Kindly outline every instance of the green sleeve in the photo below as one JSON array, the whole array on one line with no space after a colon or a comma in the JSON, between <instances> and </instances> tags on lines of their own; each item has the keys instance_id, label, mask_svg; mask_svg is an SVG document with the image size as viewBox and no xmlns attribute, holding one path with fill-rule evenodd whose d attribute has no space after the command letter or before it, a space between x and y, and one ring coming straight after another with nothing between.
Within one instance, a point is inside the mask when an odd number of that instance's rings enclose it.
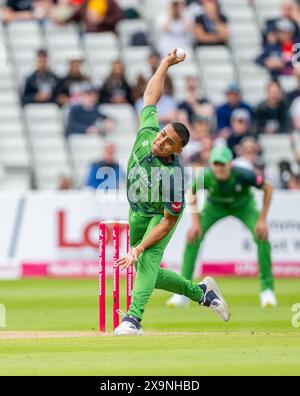
<instances>
[{"instance_id":1,"label":"green sleeve","mask_svg":"<svg viewBox=\"0 0 300 396\"><path fill-rule=\"evenodd\" d=\"M208 169L200 168L196 170L197 175L193 178L192 185L192 193L195 195L199 189L207 189L209 186L209 171Z\"/></svg>"},{"instance_id":2,"label":"green sleeve","mask_svg":"<svg viewBox=\"0 0 300 396\"><path fill-rule=\"evenodd\" d=\"M147 106L142 110L141 114L140 127L140 131L147 129L153 130L157 132L159 132L160 128L157 114L157 110L156 106Z\"/></svg>"},{"instance_id":3,"label":"green sleeve","mask_svg":"<svg viewBox=\"0 0 300 396\"><path fill-rule=\"evenodd\" d=\"M265 186L265 180L263 176L262 175L258 175L256 172L245 169L239 168L238 170L239 176L241 179L243 184L247 186L254 187L255 187L259 189L263 189Z\"/></svg>"}]
</instances>

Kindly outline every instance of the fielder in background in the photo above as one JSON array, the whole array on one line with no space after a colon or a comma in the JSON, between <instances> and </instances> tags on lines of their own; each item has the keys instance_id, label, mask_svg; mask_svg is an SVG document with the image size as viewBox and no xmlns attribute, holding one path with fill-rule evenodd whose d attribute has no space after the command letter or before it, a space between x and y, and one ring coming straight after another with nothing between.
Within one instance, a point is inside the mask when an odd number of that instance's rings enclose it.
<instances>
[{"instance_id":1,"label":"fielder in background","mask_svg":"<svg viewBox=\"0 0 300 396\"><path fill-rule=\"evenodd\" d=\"M211 167L204 170L204 175L199 176L193 181L191 198L192 220L192 226L188 233L188 240L184 254L182 274L186 279L192 279L199 250L208 231L218 222L229 216L239 219L252 233L258 248L258 258L261 286L261 293L260 298L262 307L275 307L277 303L274 291L274 282L272 273L271 246L268 237L268 231L267 218L273 194L273 189L271 185L253 171L233 166L232 162L233 158L232 153L228 148L220 146L213 149L210 159ZM197 191L204 187L208 192L206 203L201 214L197 208ZM253 193L252 186L264 191L264 202L262 212L258 211ZM189 301L184 296L174 295L166 304L171 307L177 307L187 305Z\"/></svg>"},{"instance_id":2,"label":"fielder in background","mask_svg":"<svg viewBox=\"0 0 300 396\"><path fill-rule=\"evenodd\" d=\"M183 61L185 57L180 55L175 50L163 59L157 71L150 81L144 94L144 108L141 114L141 125L128 165L128 198L130 205L129 221L130 225L130 243L132 247L127 256L117 261L121 269L125 269L135 263L136 273L131 305L121 324L115 331L115 335L142 335L141 323L145 307L149 300L155 288L182 295L201 305L209 308L227 322L230 318L229 309L216 284L212 278L208 278L199 284L195 283L173 272L159 267L165 250L179 222L185 206L183 172L179 156L183 148L189 141L189 132L183 124L175 122L167 125L162 131L159 127L156 106L163 93L166 75L170 67ZM166 177L170 183L163 183Z\"/></svg>"}]
</instances>

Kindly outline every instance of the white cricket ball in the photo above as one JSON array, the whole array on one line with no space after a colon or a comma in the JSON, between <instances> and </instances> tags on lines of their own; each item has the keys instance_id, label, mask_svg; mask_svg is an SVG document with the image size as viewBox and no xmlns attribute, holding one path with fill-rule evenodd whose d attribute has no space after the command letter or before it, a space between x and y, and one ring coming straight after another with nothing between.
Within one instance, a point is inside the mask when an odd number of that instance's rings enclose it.
<instances>
[{"instance_id":1,"label":"white cricket ball","mask_svg":"<svg viewBox=\"0 0 300 396\"><path fill-rule=\"evenodd\" d=\"M181 59L185 57L185 51L182 49L181 48L177 48L176 53L176 57L179 59Z\"/></svg>"}]
</instances>

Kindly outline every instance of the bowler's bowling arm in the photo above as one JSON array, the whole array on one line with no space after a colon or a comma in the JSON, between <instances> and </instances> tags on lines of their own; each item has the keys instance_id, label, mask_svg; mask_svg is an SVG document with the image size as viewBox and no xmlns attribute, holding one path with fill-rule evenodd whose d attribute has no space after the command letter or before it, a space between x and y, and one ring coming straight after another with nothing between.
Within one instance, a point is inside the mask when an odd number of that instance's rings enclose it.
<instances>
[{"instance_id":1,"label":"bowler's bowling arm","mask_svg":"<svg viewBox=\"0 0 300 396\"><path fill-rule=\"evenodd\" d=\"M143 99L144 99L144 107L151 106L156 106L160 99L164 91L165 81L166 77L169 67L180 63L185 60L185 57L181 58L182 59L177 58L176 53L177 50L175 49L163 59L160 65L155 73L149 82L145 91Z\"/></svg>"}]
</instances>

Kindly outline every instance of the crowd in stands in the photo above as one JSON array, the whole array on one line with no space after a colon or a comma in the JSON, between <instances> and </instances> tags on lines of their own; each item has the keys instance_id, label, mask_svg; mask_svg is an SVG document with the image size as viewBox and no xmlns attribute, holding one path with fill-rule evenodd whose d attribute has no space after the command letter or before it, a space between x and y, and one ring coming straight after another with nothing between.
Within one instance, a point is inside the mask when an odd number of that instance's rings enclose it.
<instances>
[{"instance_id":1,"label":"crowd in stands","mask_svg":"<svg viewBox=\"0 0 300 396\"><path fill-rule=\"evenodd\" d=\"M183 153L184 164L207 166L210 152L214 144L227 144L233 152L236 164L260 172L264 171L261 148L257 140L260 135L288 134L293 131L300 133L300 68L293 65L294 45L300 41L300 1L292 0L282 0L281 18L266 21L262 34L263 44L260 56L252 61L269 72L273 80L266 86L265 99L255 107L245 101L239 84L233 81L224 92L224 102L220 105L211 102L201 94L201 87L198 79L192 76L185 79L185 100L179 104L174 97L174 82L170 74L167 79L164 94L158 106L159 121L162 127L168 123L177 119L187 124L191 132L191 143ZM148 59L150 73L137 76L135 83L129 83L126 78L125 67L121 60L114 61L106 81L100 86L94 86L83 68L83 53L74 53L69 58L69 70L66 76L57 76L49 65L47 50L41 49L37 52L36 69L26 79L21 97L23 106L32 103L56 103L66 112L65 133L67 138L73 134L99 134L107 137L114 133L114 121L98 109L100 104L131 104L138 115L143 106L142 96L148 80L158 67L161 57L176 45L187 49L203 46L229 46L229 30L227 18L217 0L171 0L169 8L167 12L157 16L155 23L156 39L153 45L153 50ZM123 10L117 0L7 0L2 11L2 21L8 25L11 21L33 19L43 20L47 18L61 25L76 21L80 24L82 32L115 32L117 24L121 19L137 16L139 11L133 9ZM109 143L105 149L104 157L96 164L92 164L87 181L89 187L98 187L96 175L100 168L110 166L117 170L118 178L124 179L124 171L118 168L114 144ZM281 164L282 177L281 188L300 189L300 175L295 174L286 164ZM286 94L280 85L279 78L283 75L295 75L299 82L299 88ZM133 37L138 46L149 42L150 38L142 33ZM108 182L108 188L116 188L113 182Z\"/></svg>"}]
</instances>

